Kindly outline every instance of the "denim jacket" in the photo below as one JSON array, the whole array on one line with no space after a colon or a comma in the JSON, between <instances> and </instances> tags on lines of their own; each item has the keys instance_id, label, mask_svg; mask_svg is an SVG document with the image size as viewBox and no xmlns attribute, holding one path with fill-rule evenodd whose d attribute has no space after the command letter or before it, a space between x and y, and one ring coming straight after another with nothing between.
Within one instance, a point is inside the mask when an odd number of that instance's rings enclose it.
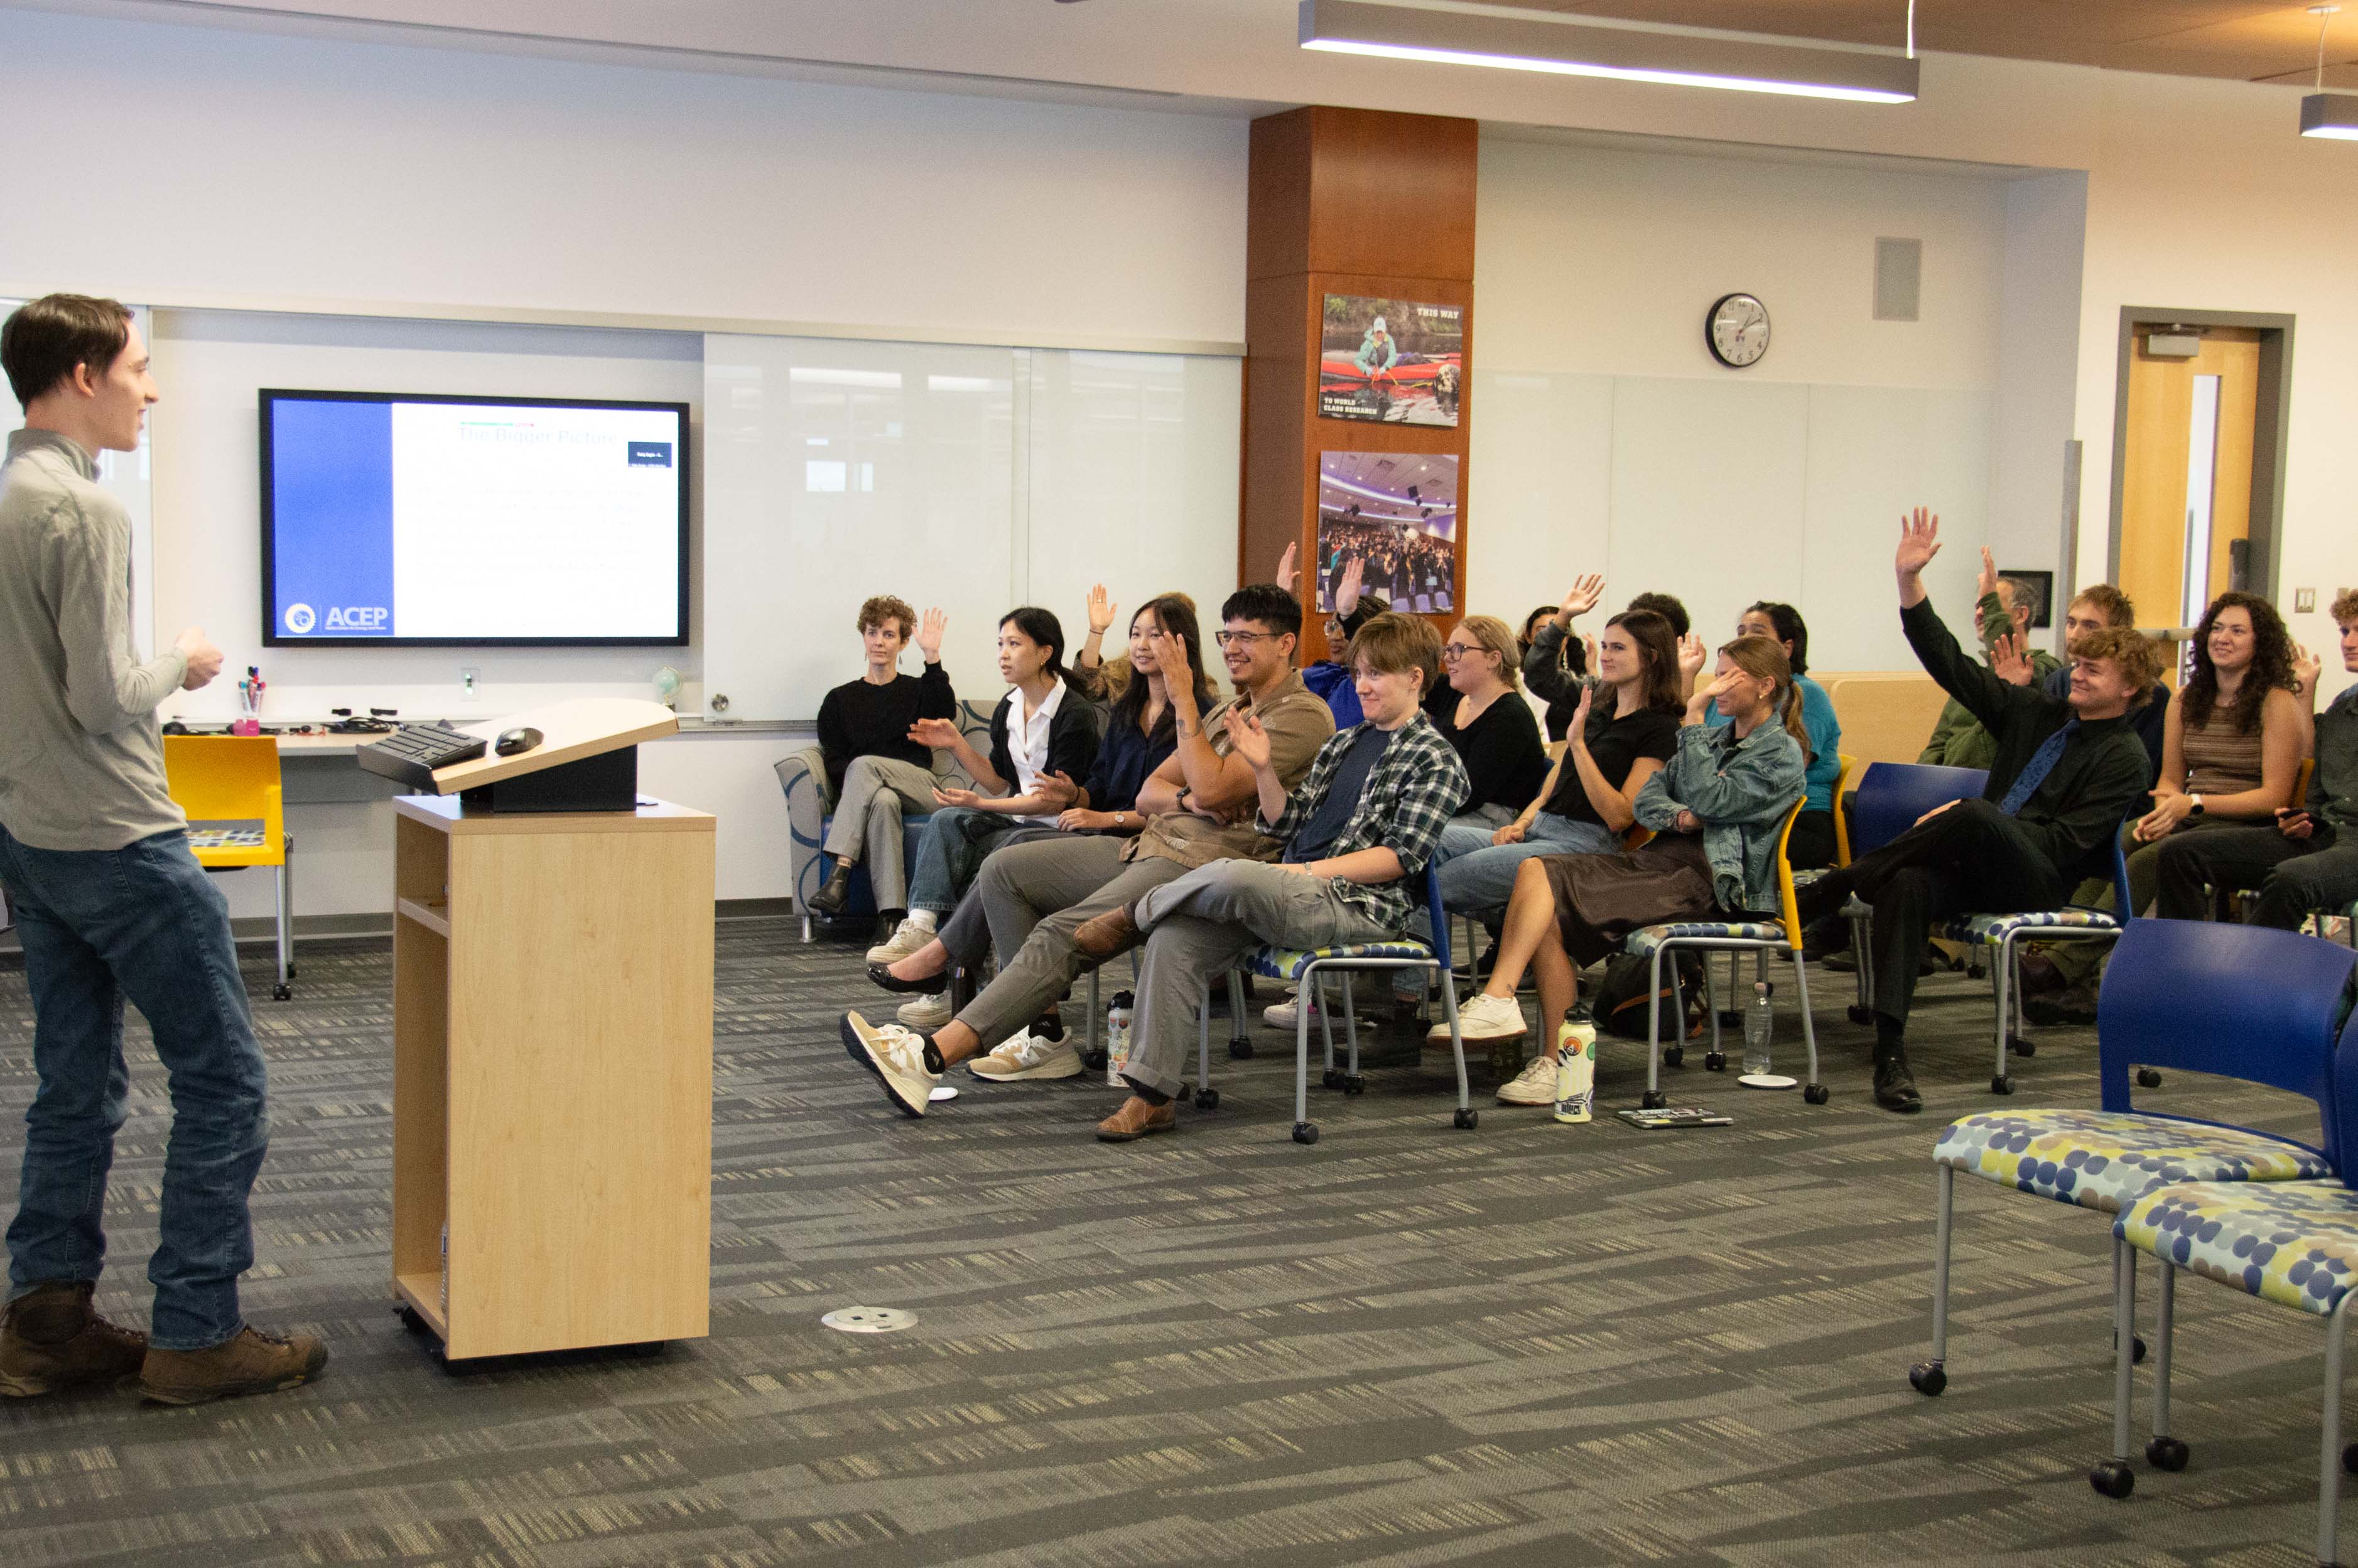
<instances>
[{"instance_id":1,"label":"denim jacket","mask_svg":"<svg viewBox=\"0 0 2358 1568\"><path fill-rule=\"evenodd\" d=\"M1775 872L1776 849L1783 819L1805 791L1805 759L1801 746L1774 717L1758 725L1745 740L1736 741L1733 726L1682 725L1671 761L1645 783L1633 806L1637 822L1656 831L1671 831L1681 808L1691 811L1704 823L1703 838L1718 903L1726 911L1774 912L1781 900Z\"/></svg>"}]
</instances>

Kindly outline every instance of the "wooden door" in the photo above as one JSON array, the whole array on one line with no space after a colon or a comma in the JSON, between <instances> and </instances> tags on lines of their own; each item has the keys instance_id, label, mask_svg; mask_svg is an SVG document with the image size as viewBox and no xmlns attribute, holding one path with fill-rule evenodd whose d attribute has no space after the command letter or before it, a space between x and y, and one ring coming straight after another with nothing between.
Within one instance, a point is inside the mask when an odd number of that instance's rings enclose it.
<instances>
[{"instance_id":1,"label":"wooden door","mask_svg":"<svg viewBox=\"0 0 2358 1568\"><path fill-rule=\"evenodd\" d=\"M2128 383L2118 585L2136 603L2137 622L2147 629L2192 625L2211 599L2231 586L2233 546L2249 536L2260 354L2258 332L2241 329L2205 329L2201 351L2191 359L2150 355L2143 331L2134 341Z\"/></svg>"}]
</instances>

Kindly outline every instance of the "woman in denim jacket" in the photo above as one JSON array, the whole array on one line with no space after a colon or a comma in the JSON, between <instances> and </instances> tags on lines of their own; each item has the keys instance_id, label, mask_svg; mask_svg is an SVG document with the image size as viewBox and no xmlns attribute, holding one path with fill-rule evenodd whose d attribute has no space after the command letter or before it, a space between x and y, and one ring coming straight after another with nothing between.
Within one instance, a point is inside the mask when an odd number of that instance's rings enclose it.
<instances>
[{"instance_id":1,"label":"woman in denim jacket","mask_svg":"<svg viewBox=\"0 0 2358 1568\"><path fill-rule=\"evenodd\" d=\"M1776 846L1783 819L1804 793L1809 748L1790 664L1779 643L1747 635L1720 649L1715 678L1702 684L1687 705L1677 749L1667 765L1645 784L1635 804L1636 820L1656 835L1646 846L1622 854L1535 857L1520 867L1506 919L1498 962L1487 987L1460 1011L1460 1026L1466 1041L1514 1038L1527 1030L1515 993L1527 965L1537 972L1542 1026L1551 1044L1498 1095L1503 1104L1548 1104L1557 1098L1555 1038L1576 997L1576 970L1616 951L1632 930L1675 920L1765 918L1747 913L1777 909ZM1704 721L1714 707L1728 721L1714 729ZM1700 645L1689 641L1693 664L1700 664Z\"/></svg>"}]
</instances>

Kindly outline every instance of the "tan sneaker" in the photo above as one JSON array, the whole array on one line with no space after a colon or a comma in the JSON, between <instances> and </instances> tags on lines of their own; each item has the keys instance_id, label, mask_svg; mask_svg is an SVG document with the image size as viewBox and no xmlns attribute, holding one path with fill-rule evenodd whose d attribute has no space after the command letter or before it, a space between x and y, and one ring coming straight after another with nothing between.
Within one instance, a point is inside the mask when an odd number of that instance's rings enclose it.
<instances>
[{"instance_id":1,"label":"tan sneaker","mask_svg":"<svg viewBox=\"0 0 2358 1568\"><path fill-rule=\"evenodd\" d=\"M928 1033L943 1028L954 1019L955 1010L947 992L918 997L897 1007L894 1014L903 1025L910 1029Z\"/></svg>"},{"instance_id":2,"label":"tan sneaker","mask_svg":"<svg viewBox=\"0 0 2358 1568\"><path fill-rule=\"evenodd\" d=\"M922 922L914 915L903 918L888 941L870 947L866 960L871 964L890 965L922 950L935 940L937 934L930 915Z\"/></svg>"},{"instance_id":3,"label":"tan sneaker","mask_svg":"<svg viewBox=\"0 0 2358 1568\"><path fill-rule=\"evenodd\" d=\"M1554 1055L1541 1054L1529 1061L1517 1077L1498 1087L1496 1098L1502 1105L1537 1107L1555 1104L1559 1065Z\"/></svg>"},{"instance_id":4,"label":"tan sneaker","mask_svg":"<svg viewBox=\"0 0 2358 1568\"><path fill-rule=\"evenodd\" d=\"M92 1310L94 1287L89 1282L53 1281L39 1283L0 1313L0 1396L27 1398L88 1383L113 1383L138 1370L147 1352L146 1336L112 1324Z\"/></svg>"},{"instance_id":5,"label":"tan sneaker","mask_svg":"<svg viewBox=\"0 0 2358 1568\"><path fill-rule=\"evenodd\" d=\"M970 1063L968 1070L973 1076L990 1081L1005 1082L1078 1076L1085 1069L1077 1050L1069 1039L1046 1040L1027 1030L1009 1039L985 1056Z\"/></svg>"},{"instance_id":6,"label":"tan sneaker","mask_svg":"<svg viewBox=\"0 0 2358 1568\"><path fill-rule=\"evenodd\" d=\"M1159 1107L1152 1105L1141 1097L1132 1095L1112 1114L1098 1124L1097 1136L1100 1141L1127 1141L1139 1140L1152 1134L1171 1131L1175 1126L1175 1098Z\"/></svg>"},{"instance_id":7,"label":"tan sneaker","mask_svg":"<svg viewBox=\"0 0 2358 1568\"><path fill-rule=\"evenodd\" d=\"M281 1337L248 1326L229 1341L200 1351L177 1351L149 1347L137 1379L136 1391L151 1401L189 1406L222 1398L289 1390L317 1377L329 1360L326 1346L316 1336L298 1334Z\"/></svg>"}]
</instances>

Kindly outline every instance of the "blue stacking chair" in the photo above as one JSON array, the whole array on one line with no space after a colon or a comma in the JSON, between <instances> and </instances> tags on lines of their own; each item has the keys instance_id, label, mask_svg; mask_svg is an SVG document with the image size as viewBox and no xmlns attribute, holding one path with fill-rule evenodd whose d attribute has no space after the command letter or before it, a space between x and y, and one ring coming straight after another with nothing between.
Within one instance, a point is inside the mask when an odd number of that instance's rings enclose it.
<instances>
[{"instance_id":1,"label":"blue stacking chair","mask_svg":"<svg viewBox=\"0 0 2358 1568\"><path fill-rule=\"evenodd\" d=\"M1465 1130L1477 1127L1478 1114L1472 1107L1452 968L1448 920L1438 888L1438 868L1429 860L1423 874L1423 903L1430 940L1409 938L1304 950L1261 947L1242 961L1240 968L1271 979L1299 982L1301 1004L1296 1009L1297 1077L1293 1140L1304 1145L1317 1142L1320 1130L1308 1116L1307 1098L1310 1022L1313 999L1324 1037L1325 1086L1351 1095L1363 1091L1348 977L1350 971L1416 969L1438 974L1451 1039L1459 1098L1453 1126ZM1217 1106L1218 1098L1208 1083L1211 983L1207 979L1199 1004L1199 1075L1195 1104L1206 1110ZM1324 979L1340 975L1348 1067L1336 1069L1331 1009L1325 1002ZM1233 1008L1240 1006L1236 971L1228 976Z\"/></svg>"},{"instance_id":2,"label":"blue stacking chair","mask_svg":"<svg viewBox=\"0 0 2358 1568\"><path fill-rule=\"evenodd\" d=\"M1848 834L1851 860L1878 849L1912 827L1925 813L1949 802L1979 797L1987 784L1986 770L1879 762L1870 764L1861 778ZM1872 972L1868 959L1872 908L1854 895L1841 912L1851 925L1857 966L1856 1000L1847 1012L1852 1022L1864 1026L1873 1022Z\"/></svg>"},{"instance_id":3,"label":"blue stacking chair","mask_svg":"<svg viewBox=\"0 0 2358 1568\"><path fill-rule=\"evenodd\" d=\"M1930 1396L1946 1388L1947 1314L1954 1184L1960 1172L2037 1196L2104 1214L2121 1214L2153 1190L2190 1181L2234 1186L2313 1182L2331 1173L2338 1118L2331 1091L2334 1029L2358 953L2298 935L2269 929L2152 919L2136 921L2123 934L2101 990L2098 1030L2102 1109L2058 1108L1968 1115L1945 1128L1933 1152L1937 1173L1931 1357L1909 1369L1911 1385ZM2322 1150L2253 1130L2136 1111L2130 1087L2131 1063L2173 1065L2288 1089L2317 1102L2324 1134ZM2116 1241L2113 1257L2121 1289L2132 1289L2125 1248ZM2121 1367L2136 1359L2133 1330L2121 1328Z\"/></svg>"},{"instance_id":4,"label":"blue stacking chair","mask_svg":"<svg viewBox=\"0 0 2358 1568\"><path fill-rule=\"evenodd\" d=\"M2335 1562L2340 1471L2358 1471L2358 1446L2342 1447L2340 1398L2344 1325L2358 1277L2358 1018L2344 1023L2333 1057L2325 1121L2327 1147L2335 1152L2335 1173L2326 1179L2262 1184L2183 1181L2150 1188L2122 1210L2113 1227L2116 1248L2149 1252L2159 1260L2152 1434L2146 1450L2148 1464L2167 1472L2185 1467L2188 1445L2168 1433L2175 1281L2180 1269L2325 1320L2317 1555L2320 1564ZM2235 989L2246 1006L2234 1048L2247 1077L2263 1063L2295 1077L2317 1022L2306 990L2297 1010L2286 967L2293 945L2305 945L2320 968L2329 954L2346 974L2354 957L2346 948L2294 934L2266 931L2273 942L2265 963L2222 962L2214 982ZM2114 1454L2091 1469L2091 1485L2109 1498L2126 1498L2136 1486L2130 1464L2131 1376L2125 1356L2115 1368ZM2123 1269L2115 1281L2115 1327L2135 1318L2135 1270ZM2181 1022L2160 1009L2139 1005L2140 1024L2182 1042ZM2147 928L2180 923L2140 920L2112 965L2118 971L2131 942ZM2112 980L2108 977L2099 1022L2111 1011ZM2140 1048L2140 1060L2172 1060ZM2181 1065L2204 1066L2188 1054ZM2115 1068L2106 1060L2108 1087Z\"/></svg>"}]
</instances>

